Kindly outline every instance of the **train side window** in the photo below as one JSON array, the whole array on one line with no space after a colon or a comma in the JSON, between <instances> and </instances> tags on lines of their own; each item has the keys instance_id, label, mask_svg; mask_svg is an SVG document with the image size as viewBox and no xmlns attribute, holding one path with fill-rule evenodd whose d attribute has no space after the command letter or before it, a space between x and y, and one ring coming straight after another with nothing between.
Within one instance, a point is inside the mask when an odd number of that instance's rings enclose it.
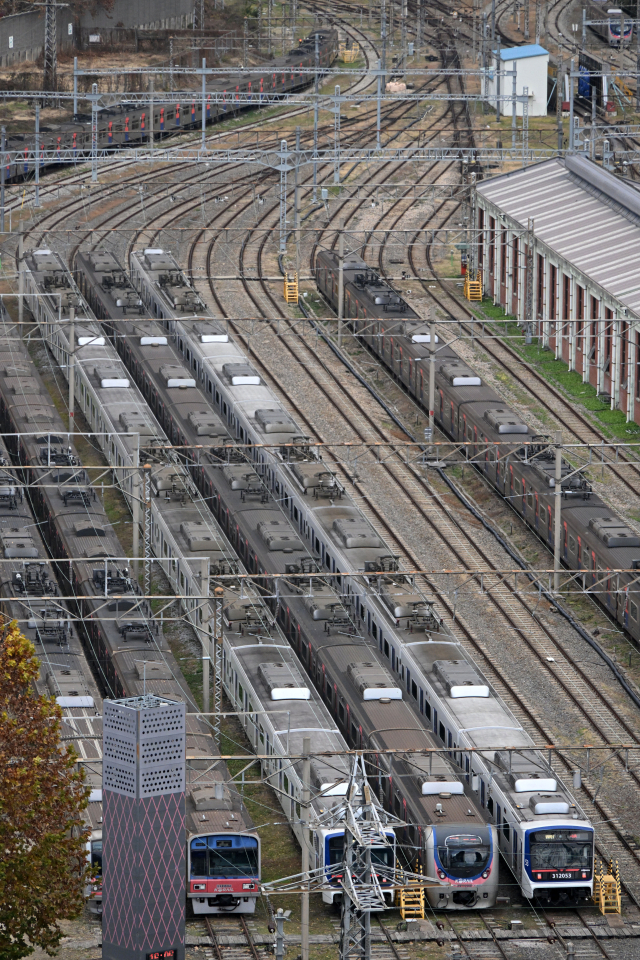
<instances>
[{"instance_id":1,"label":"train side window","mask_svg":"<svg viewBox=\"0 0 640 960\"><path fill-rule=\"evenodd\" d=\"M480 792L481 804L484 809L485 803L485 785L484 780L480 780Z\"/></svg>"},{"instance_id":2,"label":"train side window","mask_svg":"<svg viewBox=\"0 0 640 960\"><path fill-rule=\"evenodd\" d=\"M411 681L411 693L414 699L418 700L418 690L417 685L415 681Z\"/></svg>"},{"instance_id":3,"label":"train side window","mask_svg":"<svg viewBox=\"0 0 640 960\"><path fill-rule=\"evenodd\" d=\"M569 535L569 548L572 553L575 553L576 547L576 542L573 536Z\"/></svg>"},{"instance_id":4,"label":"train side window","mask_svg":"<svg viewBox=\"0 0 640 960\"><path fill-rule=\"evenodd\" d=\"M438 731L439 736L442 741L445 742L446 737L446 733L444 725L441 721L439 724Z\"/></svg>"},{"instance_id":5,"label":"train side window","mask_svg":"<svg viewBox=\"0 0 640 960\"><path fill-rule=\"evenodd\" d=\"M430 703L426 700L425 699L424 708L424 714L426 718L430 720L431 718L431 707Z\"/></svg>"},{"instance_id":6,"label":"train side window","mask_svg":"<svg viewBox=\"0 0 640 960\"><path fill-rule=\"evenodd\" d=\"M638 621L638 607L634 602L630 601L629 606L630 615L633 620Z\"/></svg>"},{"instance_id":7,"label":"train side window","mask_svg":"<svg viewBox=\"0 0 640 960\"><path fill-rule=\"evenodd\" d=\"M508 821L505 819L503 822L502 828L505 839L508 841L510 837L510 827Z\"/></svg>"},{"instance_id":8,"label":"train side window","mask_svg":"<svg viewBox=\"0 0 640 960\"><path fill-rule=\"evenodd\" d=\"M377 639L377 626L374 621L371 626L371 632L374 639ZM385 646L388 650L388 644L385 643Z\"/></svg>"},{"instance_id":9,"label":"train side window","mask_svg":"<svg viewBox=\"0 0 640 960\"><path fill-rule=\"evenodd\" d=\"M493 798L489 796L487 803L487 808L490 814L493 815L494 809L494 805Z\"/></svg>"},{"instance_id":10,"label":"train side window","mask_svg":"<svg viewBox=\"0 0 640 960\"><path fill-rule=\"evenodd\" d=\"M384 643L384 653L387 658L389 658L389 644L387 640L385 640Z\"/></svg>"}]
</instances>

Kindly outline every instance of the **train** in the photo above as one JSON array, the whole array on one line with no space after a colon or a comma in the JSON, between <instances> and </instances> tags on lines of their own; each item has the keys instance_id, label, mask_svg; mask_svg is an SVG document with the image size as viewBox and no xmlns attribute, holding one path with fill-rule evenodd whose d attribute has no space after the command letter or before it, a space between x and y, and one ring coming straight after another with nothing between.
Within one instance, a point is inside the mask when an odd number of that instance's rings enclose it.
<instances>
[{"instance_id":1,"label":"train","mask_svg":"<svg viewBox=\"0 0 640 960\"><path fill-rule=\"evenodd\" d=\"M152 102L122 102L97 110L96 150L102 155L106 152L137 146L189 131L201 130L204 108L206 125L234 116L241 111L269 104L306 86L313 80L313 75L304 71L317 66L319 72L333 63L338 50L338 33L333 27L311 33L285 55L276 57L266 66L238 70L230 69L228 76L215 75L206 86L206 100L201 92L186 96L184 100L170 99L164 101L161 93L155 94ZM36 161L43 172L47 166L83 162L91 155L93 147L92 114L78 114L72 121L41 129L36 145L35 133L8 136L5 148L5 182L22 181L34 175ZM316 64L316 37L319 57Z\"/></svg>"},{"instance_id":2,"label":"train","mask_svg":"<svg viewBox=\"0 0 640 960\"><path fill-rule=\"evenodd\" d=\"M480 376L461 359L450 346L439 344L435 366L435 423L453 441L466 441L466 454L498 493L553 552L555 537L555 454L550 437L532 434L529 427ZM617 573L608 575L608 570L634 570L640 555L640 536L594 492L583 471L562 460L561 537L561 561L570 569L582 571L582 584L617 624L637 643L640 639L640 592L633 574ZM345 319L419 405L428 409L429 350L419 345L427 326L404 301L396 322L382 312L377 301L398 294L362 261L352 259L344 264ZM334 309L337 303L337 256L322 251L316 259L316 282L319 290Z\"/></svg>"},{"instance_id":3,"label":"train","mask_svg":"<svg viewBox=\"0 0 640 960\"><path fill-rule=\"evenodd\" d=\"M370 751L374 769L390 764L379 783L380 798L406 821L401 843L422 857L426 872L435 869L442 885L433 895L436 905L447 909L482 908L493 895L498 849L512 870L524 896L553 904L587 903L593 892L594 829L584 811L440 616L433 598L417 578L404 574L397 559L272 391L221 321L213 316L169 252L152 248L131 251L129 265L133 286L199 389L191 404L174 401L150 374L151 361L140 361L131 336L123 336L119 350L174 440L189 457L192 476L259 583L263 582L284 632L350 745ZM427 732L457 769L469 811L478 810L488 831L462 831L464 870L478 870L459 876L456 862L436 840L438 833L412 814L408 780L395 775L393 762L377 750L411 742L406 735L396 739L387 719L399 698L411 709L423 737ZM493 749L496 729L509 730L509 741L522 751L510 758ZM265 526L259 514L270 499L277 501L282 515ZM355 637L362 650L357 661L343 649L345 636ZM431 823L456 795L445 788L447 804L431 802ZM384 304L393 315L399 308L397 295L390 290ZM412 335L423 344L427 334L421 321ZM285 574L289 581L274 585L273 574ZM419 761L412 780L422 783ZM422 785L419 793L429 797L432 787ZM324 633L312 624L322 621ZM235 459L228 452L236 444Z\"/></svg>"},{"instance_id":4,"label":"train","mask_svg":"<svg viewBox=\"0 0 640 960\"><path fill-rule=\"evenodd\" d=\"M587 18L591 30L604 40L611 47L630 46L633 36L633 18L626 20L624 10L619 8L614 9L600 0L590 0L587 6Z\"/></svg>"},{"instance_id":5,"label":"train","mask_svg":"<svg viewBox=\"0 0 640 960\"><path fill-rule=\"evenodd\" d=\"M184 680L158 620L154 618L97 491L75 447L73 434L62 420L27 349L14 339L15 324L2 322L0 341L0 421L11 458L21 468L20 479L29 495L30 505L51 558L51 565L63 597L76 598L68 600L73 618L71 625L60 616L60 603L52 598L40 606L26 627L44 638L44 645L56 643L55 663L68 646L71 629L80 629L84 652L107 698L136 697L148 692L167 699L187 702L187 811L186 886L188 899L199 901L192 872L210 893L200 912L253 912L259 891L260 869L260 838L224 764L197 759L220 755L208 725L194 715L199 709ZM97 325L92 328L78 292L58 257L48 254L26 260L27 289L36 294L41 323L78 309L78 348L88 344L99 366L100 337ZM96 785L89 808L92 831L89 853L92 870L88 893L91 910L101 913L101 788ZM196 848L205 843L214 850L217 844L243 847L245 853L230 876L229 860L211 859L209 872L202 878ZM31 532L16 525L9 555L37 560ZM27 565L18 572L28 594L40 568ZM68 692L79 687L75 666L69 681L52 678ZM94 366L84 368L97 394L108 377L95 378ZM79 374L79 396L88 403L92 401ZM118 394L126 397L126 388L120 383ZM136 405L145 406L139 396Z\"/></svg>"},{"instance_id":6,"label":"train","mask_svg":"<svg viewBox=\"0 0 640 960\"><path fill-rule=\"evenodd\" d=\"M86 299L104 323L103 327L172 442L178 446L204 444L196 466L188 449L180 452L189 459L192 478L237 552L240 568L251 572L254 586L268 597L275 594L269 573L288 573L293 579L280 585L282 604L269 606L280 633L261 628L248 601L253 589L245 583L242 603L238 594L224 607L223 681L229 698L244 716L243 722L253 746L274 753L274 761L265 763L265 774L277 784L279 799L300 841L300 822L294 811L303 791L298 767L281 768L290 746L301 752L305 732L312 732L314 744L338 751L333 761L312 762L312 797L316 814L327 813L327 789L335 799L341 796L340 782L331 786L338 772L346 783L349 772L344 757L349 724L335 722L336 705L327 694L303 680L288 643L292 627L286 611L296 617L305 647L325 648L324 667L353 705L346 710L368 739L379 748L401 751L391 764L382 754L371 764L370 773L381 795L383 785L393 781L394 802L386 803L390 813L402 811L404 824L396 846L399 863L410 867L418 856L428 875L441 885L427 892L434 906L462 908L470 906L490 907L495 901L498 880L496 831L480 814L455 764L437 753L429 759L402 755L407 749L430 750L439 745L408 705L378 650L363 647L357 620L343 593L330 585L317 560L279 503L230 434L219 404L214 410L194 355L184 351L159 321L131 319L128 304L136 304L141 295L131 287L125 296L123 269L112 253L77 253L74 276ZM342 846L342 830L323 826L314 833L314 866L327 869L331 888L322 894L327 904L341 897L335 869ZM172 303L199 314L201 306L174 262L157 251L150 255ZM232 348L224 325L202 317L194 327L200 342ZM283 424L280 412L264 410L259 416L277 432ZM438 849L448 850L447 842L458 843L457 858L438 860ZM162 371L175 370L176 389ZM283 670L288 683L272 687ZM234 369L234 376L245 378L250 374ZM394 851L380 851L387 862ZM258 635L257 645L246 639Z\"/></svg>"},{"instance_id":7,"label":"train","mask_svg":"<svg viewBox=\"0 0 640 960\"><path fill-rule=\"evenodd\" d=\"M97 440L109 462L127 473L115 476L132 505L138 493L135 474L141 451L151 464L148 478L150 497L150 543L176 593L182 594L184 611L206 646L211 640L211 609L195 597L204 591L211 575L243 572L242 561L210 514L183 464L171 452L164 458L153 451L169 445L169 439L148 408L145 393L129 381L118 354L96 322L95 313L127 314L140 319L140 302L118 262L105 252L78 258L99 282L88 288L81 270L77 276L87 300L60 258L47 249L31 252L26 259L25 287L35 303L38 322L54 356L68 378L70 350L79 351L73 373L78 397L84 414L98 434ZM192 832L187 851L188 901L193 914L222 912L249 913L254 911L259 882L251 874L260 858L254 835L228 835L219 843L235 853L225 852L227 876L205 877L201 871L222 869L212 844L218 845L219 838ZM257 591L239 581L226 583L224 618L227 637L242 636L244 646L255 631L260 643L269 637L275 650L289 649L277 623ZM158 363L157 368L169 389L183 394L189 387L189 373L162 354L165 340L148 320L134 319L135 337ZM204 822L203 811L216 810L205 818L224 821L228 830L229 809L238 810L237 792L219 781L209 797L197 793L197 822ZM342 755L346 745L340 736L332 737L337 754ZM299 805L301 789L300 777L290 777ZM72 305L75 311L73 334L66 316ZM223 878L229 890L211 897ZM344 831L333 830L334 848ZM327 712L320 702L314 704L315 713ZM395 864L395 843L389 846ZM275 660L282 663L282 654L273 653ZM65 315L61 324L56 321L60 311ZM257 893L243 896L246 887ZM323 721L331 727L329 716Z\"/></svg>"},{"instance_id":8,"label":"train","mask_svg":"<svg viewBox=\"0 0 640 960\"><path fill-rule=\"evenodd\" d=\"M72 743L91 792L82 818L87 829L86 856L92 869L85 882L84 897L93 904L99 903L101 895L100 874L102 849L101 804L102 770L102 699L100 688L84 654L78 625L66 602L60 598L55 574L37 521L4 441L0 436L0 541L3 561L0 582L0 610L5 624L15 621L22 633L33 643L41 667L35 683L36 694L55 698L62 712L61 733L64 742ZM6 319L6 314L0 309L0 316Z\"/></svg>"}]
</instances>

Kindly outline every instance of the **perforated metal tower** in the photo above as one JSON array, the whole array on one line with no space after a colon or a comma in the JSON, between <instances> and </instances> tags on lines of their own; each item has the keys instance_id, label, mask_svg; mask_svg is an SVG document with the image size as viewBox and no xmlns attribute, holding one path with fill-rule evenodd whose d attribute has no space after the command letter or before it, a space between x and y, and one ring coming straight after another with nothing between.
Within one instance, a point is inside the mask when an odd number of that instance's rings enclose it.
<instances>
[{"instance_id":1,"label":"perforated metal tower","mask_svg":"<svg viewBox=\"0 0 640 960\"><path fill-rule=\"evenodd\" d=\"M103 806L103 960L146 960L149 955L185 960L185 753L186 731L185 704L149 695L115 701L104 700Z\"/></svg>"}]
</instances>

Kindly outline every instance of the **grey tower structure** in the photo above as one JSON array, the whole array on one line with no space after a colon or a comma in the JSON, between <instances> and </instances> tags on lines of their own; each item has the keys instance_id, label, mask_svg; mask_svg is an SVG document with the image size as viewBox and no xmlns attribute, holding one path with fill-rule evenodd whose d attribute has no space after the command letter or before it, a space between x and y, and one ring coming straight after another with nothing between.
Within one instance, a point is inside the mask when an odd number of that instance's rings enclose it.
<instances>
[{"instance_id":1,"label":"grey tower structure","mask_svg":"<svg viewBox=\"0 0 640 960\"><path fill-rule=\"evenodd\" d=\"M103 733L103 960L146 960L149 955L184 960L185 926L185 755L186 733L185 704L151 695L114 701L104 700Z\"/></svg>"}]
</instances>

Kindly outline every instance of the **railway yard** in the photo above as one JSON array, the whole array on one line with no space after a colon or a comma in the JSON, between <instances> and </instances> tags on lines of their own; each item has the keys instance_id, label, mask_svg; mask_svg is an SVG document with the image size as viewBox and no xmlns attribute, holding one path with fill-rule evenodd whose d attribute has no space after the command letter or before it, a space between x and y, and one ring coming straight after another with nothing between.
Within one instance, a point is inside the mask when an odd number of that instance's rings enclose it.
<instances>
[{"instance_id":1,"label":"railway yard","mask_svg":"<svg viewBox=\"0 0 640 960\"><path fill-rule=\"evenodd\" d=\"M192 59L141 55L119 103L113 90L130 68L120 64L99 113L86 97L100 93L108 72L91 74L72 128L68 101L43 93L45 124L32 145L5 113L0 162L0 539L3 547L2 610L33 642L42 667L37 692L56 696L89 784L87 909L64 923L59 956L73 960L157 957L251 960L278 953L282 918L287 958L530 960L630 960L640 955L640 527L640 311L635 282L640 235L640 90L635 37L623 48L591 29L581 42L582 5L564 0L459 4L340 0L290 4L288 34L273 20L274 65L263 55L272 0L246 8L244 43L205 78L206 29L194 32ZM128 900L126 840L116 845L109 783L108 704L185 704L180 864L157 870L145 882L178 899L184 938L123 947L114 904ZM536 115L535 98L503 76L502 120L487 94L494 43L543 62L544 115ZM371 832L367 878L344 860L360 833ZM37 96L25 96L23 118L35 116ZM357 929L368 931L360 949L347 943ZM180 875L171 895L164 879L172 869Z\"/></svg>"}]
</instances>

